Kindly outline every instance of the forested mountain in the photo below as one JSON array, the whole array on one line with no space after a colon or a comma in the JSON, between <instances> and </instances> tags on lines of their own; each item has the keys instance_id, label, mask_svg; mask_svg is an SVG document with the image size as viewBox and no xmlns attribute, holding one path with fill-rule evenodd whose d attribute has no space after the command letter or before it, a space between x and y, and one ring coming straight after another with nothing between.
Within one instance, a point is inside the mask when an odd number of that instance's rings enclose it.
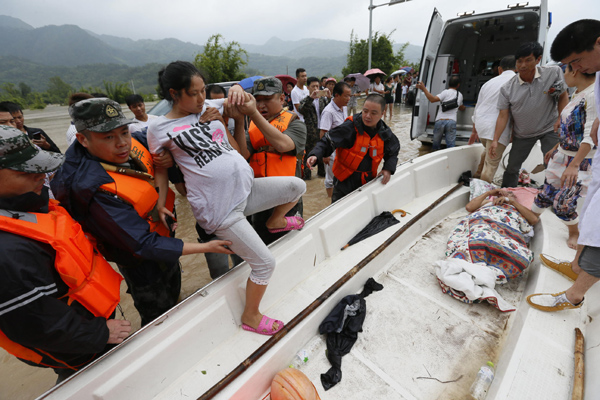
<instances>
[{"instance_id":1,"label":"forested mountain","mask_svg":"<svg viewBox=\"0 0 600 400\"><path fill-rule=\"evenodd\" d=\"M37 91L45 90L49 77L58 76L73 87L101 86L104 80L115 82L128 82L133 81L137 91L149 93L154 92L157 72L160 66L177 59L192 61L198 53L203 52L203 46L170 38L159 40L136 40L108 35L100 35L83 29L75 25L49 26L35 28L16 18L0 15L0 72L0 84L8 82L16 84L22 81ZM311 76L339 75L346 62L346 56L350 42L322 39L305 39L290 41L273 37L263 45L241 45L249 54L246 72L250 75L294 74L296 68L305 67ZM405 52L406 58L412 62L419 61L422 47L410 45Z\"/></svg>"}]
</instances>

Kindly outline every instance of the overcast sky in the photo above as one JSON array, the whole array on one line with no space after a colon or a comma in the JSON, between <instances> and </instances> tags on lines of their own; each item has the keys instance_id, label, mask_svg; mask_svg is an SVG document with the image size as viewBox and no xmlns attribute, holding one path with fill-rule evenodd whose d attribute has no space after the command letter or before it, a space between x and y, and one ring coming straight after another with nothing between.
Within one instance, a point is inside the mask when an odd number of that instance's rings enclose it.
<instances>
[{"instance_id":1,"label":"overcast sky","mask_svg":"<svg viewBox=\"0 0 600 400\"><path fill-rule=\"evenodd\" d=\"M367 38L369 25L369 0L303 0L299 1L263 0L103 0L99 1L67 0L1 0L0 13L18 18L35 27L50 25L74 24L100 34L108 34L135 39L161 39L170 37L203 45L210 35L220 33L229 41L252 44L263 44L273 36L288 40L297 40L305 38L322 38L348 41L352 30L361 38ZM436 6L445 20L456 17L457 12L474 10L478 13L506 9L507 4L514 4L509 0L414 0L405 3L373 9L373 31L389 32L395 29L392 39L397 43L409 42L418 45L423 44L433 10ZM548 36L551 41L561 29L569 23L590 16L600 16L600 0L548 0L549 9L553 14L553 24ZM374 0L375 5L385 3L390 0ZM533 0L529 5L538 5L540 0Z\"/></svg>"}]
</instances>

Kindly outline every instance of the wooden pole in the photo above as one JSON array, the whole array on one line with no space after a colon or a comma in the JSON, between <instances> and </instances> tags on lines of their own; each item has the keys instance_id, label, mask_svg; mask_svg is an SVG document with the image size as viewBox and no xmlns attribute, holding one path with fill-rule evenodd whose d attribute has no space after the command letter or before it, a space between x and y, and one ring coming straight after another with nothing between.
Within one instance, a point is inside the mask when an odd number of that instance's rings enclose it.
<instances>
[{"instance_id":1,"label":"wooden pole","mask_svg":"<svg viewBox=\"0 0 600 400\"><path fill-rule=\"evenodd\" d=\"M207 400L211 399L232 382L270 349L289 332L322 304L328 298L340 288L399 237L409 228L463 185L459 183L410 220L381 245L367 256L331 286L309 305L284 326L284 328L274 335L220 381L201 396L197 400Z\"/></svg>"},{"instance_id":2,"label":"wooden pole","mask_svg":"<svg viewBox=\"0 0 600 400\"><path fill-rule=\"evenodd\" d=\"M574 375L572 396L572 400L584 400L584 375L585 370L584 363L584 336L579 328L575 328L575 336L574 361Z\"/></svg>"}]
</instances>

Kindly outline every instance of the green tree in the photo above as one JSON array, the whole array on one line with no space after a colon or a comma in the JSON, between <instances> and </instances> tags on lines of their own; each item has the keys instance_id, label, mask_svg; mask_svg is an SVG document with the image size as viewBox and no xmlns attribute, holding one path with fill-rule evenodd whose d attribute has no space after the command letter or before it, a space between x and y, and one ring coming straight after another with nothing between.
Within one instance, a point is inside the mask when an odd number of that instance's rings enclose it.
<instances>
[{"instance_id":1,"label":"green tree","mask_svg":"<svg viewBox=\"0 0 600 400\"><path fill-rule=\"evenodd\" d=\"M133 93L131 89L128 84L119 82L115 83L104 81L105 92L109 98L121 104L125 102L125 98Z\"/></svg>"},{"instance_id":2,"label":"green tree","mask_svg":"<svg viewBox=\"0 0 600 400\"><path fill-rule=\"evenodd\" d=\"M393 40L390 38L394 31L387 34L380 34L380 32L375 32L372 38L372 68L379 68L388 75L406 63L404 52L409 42L403 44L401 48L394 55L393 44ZM351 73L364 72L368 69L368 39L359 39L352 30L351 34L349 51L347 57L347 65L341 70L344 76Z\"/></svg>"},{"instance_id":3,"label":"green tree","mask_svg":"<svg viewBox=\"0 0 600 400\"><path fill-rule=\"evenodd\" d=\"M203 53L196 54L194 63L198 69L208 76L205 77L212 83L241 80L246 77L241 68L247 65L248 53L242 48L238 42L225 42L222 34L215 34L210 37L205 44Z\"/></svg>"},{"instance_id":4,"label":"green tree","mask_svg":"<svg viewBox=\"0 0 600 400\"><path fill-rule=\"evenodd\" d=\"M23 97L19 88L17 87L12 83L6 83L2 85L3 92L5 92L5 96L15 99L20 99L22 100ZM23 101L18 101L20 105Z\"/></svg>"},{"instance_id":5,"label":"green tree","mask_svg":"<svg viewBox=\"0 0 600 400\"><path fill-rule=\"evenodd\" d=\"M73 87L66 83L58 76L54 76L49 79L48 89L45 93L45 101L48 103L55 103L63 105L67 103L69 95L74 91Z\"/></svg>"},{"instance_id":6,"label":"green tree","mask_svg":"<svg viewBox=\"0 0 600 400\"><path fill-rule=\"evenodd\" d=\"M0 101L7 101L19 104L22 108L26 108L28 104L27 100L23 97L19 88L12 83L4 83L1 87L0 97Z\"/></svg>"},{"instance_id":7,"label":"green tree","mask_svg":"<svg viewBox=\"0 0 600 400\"><path fill-rule=\"evenodd\" d=\"M21 96L25 99L27 99L29 95L32 91L31 87L26 84L27 83L21 82L19 84L19 89L21 93Z\"/></svg>"}]
</instances>

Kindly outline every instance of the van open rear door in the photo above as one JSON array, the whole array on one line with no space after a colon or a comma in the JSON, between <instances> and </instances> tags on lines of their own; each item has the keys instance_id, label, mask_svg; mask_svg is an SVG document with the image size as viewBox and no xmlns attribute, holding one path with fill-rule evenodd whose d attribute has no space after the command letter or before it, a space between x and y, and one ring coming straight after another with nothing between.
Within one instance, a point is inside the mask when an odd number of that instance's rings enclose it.
<instances>
[{"instance_id":1,"label":"van open rear door","mask_svg":"<svg viewBox=\"0 0 600 400\"><path fill-rule=\"evenodd\" d=\"M548 31L550 27L552 22L551 18L551 14L548 10L548 4L547 0L541 0L540 5L540 18L539 31L538 42L543 46L544 50L544 54L540 65L545 65L549 60L548 54L549 56L550 43L546 43Z\"/></svg>"},{"instance_id":2,"label":"van open rear door","mask_svg":"<svg viewBox=\"0 0 600 400\"><path fill-rule=\"evenodd\" d=\"M440 14L436 9L434 9L428 30L425 43L423 50L420 67L419 81L422 81L426 87L430 87L434 65L438 50L444 23ZM411 139L415 139L425 132L427 125L428 101L422 91L418 90L416 93L411 126Z\"/></svg>"}]
</instances>

